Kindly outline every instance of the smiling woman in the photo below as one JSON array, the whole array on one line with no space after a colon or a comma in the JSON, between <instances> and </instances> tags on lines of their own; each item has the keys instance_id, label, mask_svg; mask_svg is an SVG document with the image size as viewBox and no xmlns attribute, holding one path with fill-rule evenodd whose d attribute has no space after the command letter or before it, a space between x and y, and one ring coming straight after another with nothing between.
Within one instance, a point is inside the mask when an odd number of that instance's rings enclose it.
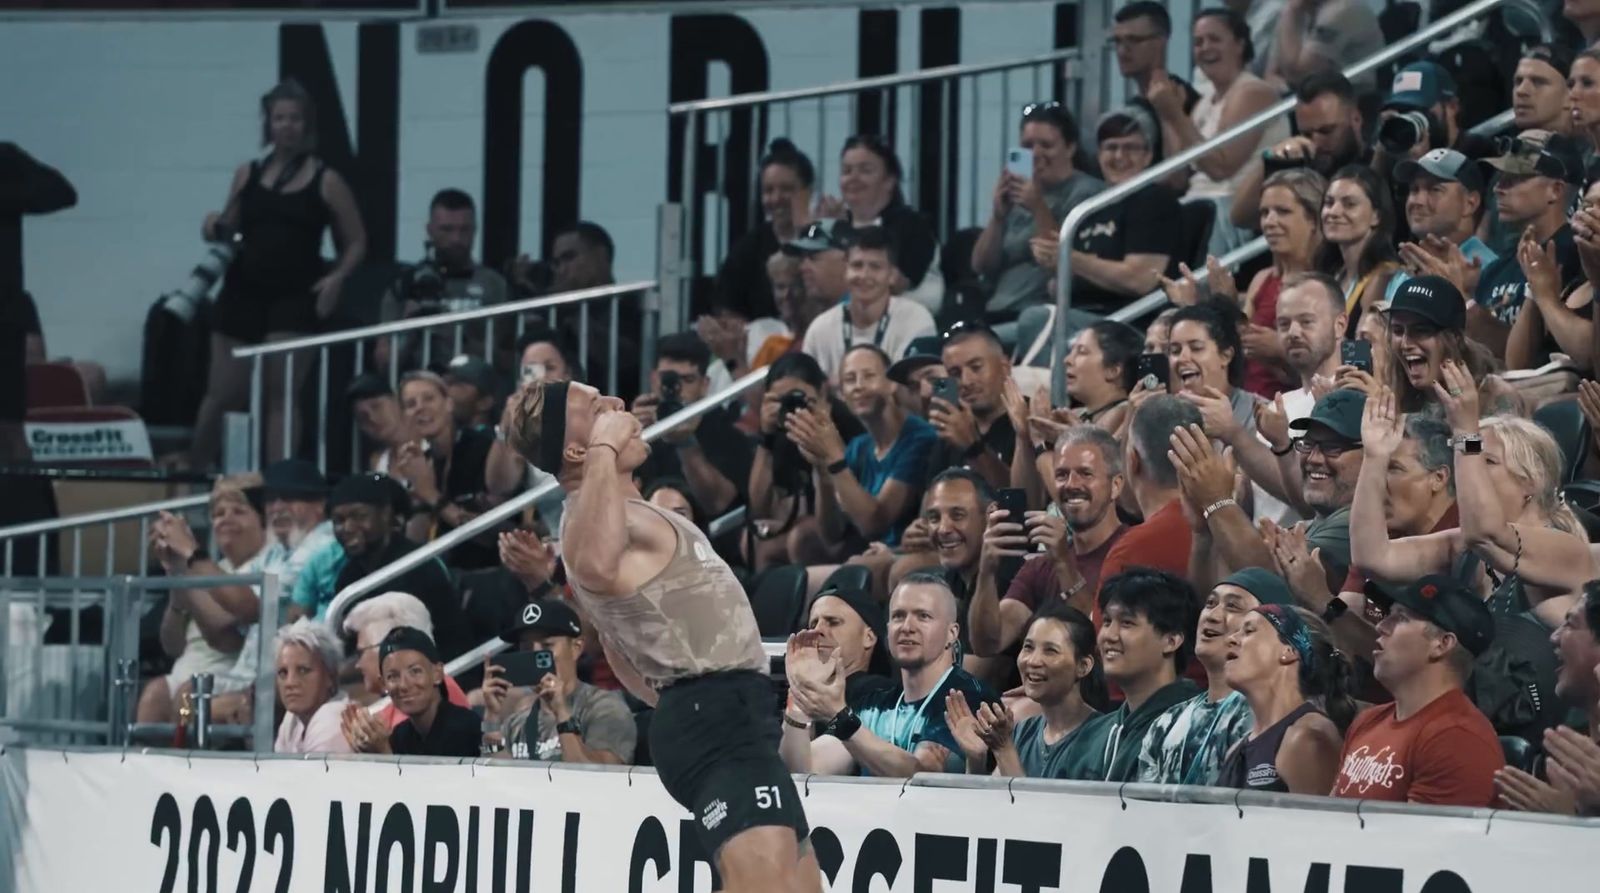
<instances>
[{"instance_id":1,"label":"smiling woman","mask_svg":"<svg viewBox=\"0 0 1600 893\"><path fill-rule=\"evenodd\" d=\"M1169 391L1193 402L1224 399L1236 423L1247 431L1254 432L1256 423L1254 408L1260 399L1243 388L1244 357L1235 316L1239 313L1235 308L1214 303L1182 308L1172 319L1167 354L1170 366ZM1208 419L1206 427L1208 432L1219 425Z\"/></svg>"}]
</instances>

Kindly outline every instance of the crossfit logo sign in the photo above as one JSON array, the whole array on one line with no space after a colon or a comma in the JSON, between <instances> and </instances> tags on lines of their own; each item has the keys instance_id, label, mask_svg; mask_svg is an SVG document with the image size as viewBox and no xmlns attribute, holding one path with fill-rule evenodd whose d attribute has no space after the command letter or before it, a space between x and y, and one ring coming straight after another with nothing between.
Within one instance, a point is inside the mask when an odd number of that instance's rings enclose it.
<instances>
[{"instance_id":1,"label":"crossfit logo sign","mask_svg":"<svg viewBox=\"0 0 1600 893\"><path fill-rule=\"evenodd\" d=\"M728 808L725 802L719 799L711 802L704 811L701 821L707 830L713 830L722 823L728 813Z\"/></svg>"}]
</instances>

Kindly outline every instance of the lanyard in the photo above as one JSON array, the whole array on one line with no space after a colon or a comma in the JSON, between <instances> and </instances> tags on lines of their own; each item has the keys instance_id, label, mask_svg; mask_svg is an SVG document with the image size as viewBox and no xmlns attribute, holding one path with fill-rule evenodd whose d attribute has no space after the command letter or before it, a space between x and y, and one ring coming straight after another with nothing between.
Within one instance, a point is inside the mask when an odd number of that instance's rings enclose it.
<instances>
[{"instance_id":1,"label":"lanyard","mask_svg":"<svg viewBox=\"0 0 1600 893\"><path fill-rule=\"evenodd\" d=\"M900 743L902 734L909 736L915 729L917 722L922 716L928 705L938 694L943 685L955 668L953 663L939 679L928 695L921 702L908 723L902 721L900 708L904 706L904 692L903 689L895 706L895 722L891 742L903 750L910 750L910 741L908 736L904 744Z\"/></svg>"},{"instance_id":2,"label":"lanyard","mask_svg":"<svg viewBox=\"0 0 1600 893\"><path fill-rule=\"evenodd\" d=\"M843 345L844 349L848 351L853 345L853 325L850 319L848 310L850 299L847 295L842 304L841 322ZM881 349L890 319L890 313L886 306L883 316L879 320L873 340L873 345Z\"/></svg>"}]
</instances>

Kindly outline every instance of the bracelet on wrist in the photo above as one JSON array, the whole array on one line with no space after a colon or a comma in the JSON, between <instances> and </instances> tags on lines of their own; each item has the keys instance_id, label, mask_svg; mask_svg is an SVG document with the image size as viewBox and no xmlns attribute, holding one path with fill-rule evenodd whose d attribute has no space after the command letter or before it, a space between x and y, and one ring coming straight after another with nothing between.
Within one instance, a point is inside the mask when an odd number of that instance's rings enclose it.
<instances>
[{"instance_id":1,"label":"bracelet on wrist","mask_svg":"<svg viewBox=\"0 0 1600 893\"><path fill-rule=\"evenodd\" d=\"M835 462L829 464L824 468L829 476L837 475L848 470L848 464L846 459L841 458Z\"/></svg>"},{"instance_id":2,"label":"bracelet on wrist","mask_svg":"<svg viewBox=\"0 0 1600 893\"><path fill-rule=\"evenodd\" d=\"M1203 510L1202 517L1203 521L1208 521L1213 514L1225 507L1230 506L1237 505L1236 500L1230 497L1218 500L1210 504Z\"/></svg>"},{"instance_id":3,"label":"bracelet on wrist","mask_svg":"<svg viewBox=\"0 0 1600 893\"><path fill-rule=\"evenodd\" d=\"M1294 444L1292 440L1281 449L1269 445L1269 449L1274 456L1281 457L1288 455L1294 448Z\"/></svg>"}]
</instances>

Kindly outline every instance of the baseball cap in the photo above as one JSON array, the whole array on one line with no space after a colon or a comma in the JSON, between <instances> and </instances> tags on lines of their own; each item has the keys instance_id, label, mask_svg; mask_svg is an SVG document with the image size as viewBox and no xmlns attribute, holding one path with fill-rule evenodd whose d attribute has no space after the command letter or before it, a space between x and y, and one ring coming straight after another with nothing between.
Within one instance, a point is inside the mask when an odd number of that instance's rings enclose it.
<instances>
[{"instance_id":1,"label":"baseball cap","mask_svg":"<svg viewBox=\"0 0 1600 893\"><path fill-rule=\"evenodd\" d=\"M909 386L911 382L911 375L917 371L928 366L942 364L942 349L940 336L934 335L915 338L907 347L905 355L891 365L887 372L888 377L896 383Z\"/></svg>"},{"instance_id":2,"label":"baseball cap","mask_svg":"<svg viewBox=\"0 0 1600 893\"><path fill-rule=\"evenodd\" d=\"M1449 576L1432 573L1404 586L1382 587L1369 583L1365 588L1366 595L1381 605L1399 604L1442 629L1453 634L1474 655L1481 655L1494 640L1496 628L1494 618L1483 599Z\"/></svg>"},{"instance_id":3,"label":"baseball cap","mask_svg":"<svg viewBox=\"0 0 1600 893\"><path fill-rule=\"evenodd\" d=\"M549 635L563 636L576 638L582 636L582 628L576 612L562 600L553 598L529 603L520 608L512 625L500 634L500 638L509 643L517 643L525 632L535 631Z\"/></svg>"},{"instance_id":4,"label":"baseball cap","mask_svg":"<svg viewBox=\"0 0 1600 893\"><path fill-rule=\"evenodd\" d=\"M1556 43L1534 45L1523 53L1522 58L1542 62L1557 71L1563 79L1568 77L1575 58L1574 52L1565 45Z\"/></svg>"},{"instance_id":5,"label":"baseball cap","mask_svg":"<svg viewBox=\"0 0 1600 893\"><path fill-rule=\"evenodd\" d=\"M496 391L496 376L491 365L481 358L464 353L453 358L448 364L444 372L444 377L447 382L456 382L471 385L484 395L493 395Z\"/></svg>"},{"instance_id":6,"label":"baseball cap","mask_svg":"<svg viewBox=\"0 0 1600 893\"><path fill-rule=\"evenodd\" d=\"M1404 160L1395 165L1393 172L1394 178L1401 183L1408 183L1415 179L1419 173L1425 173L1441 180L1456 182L1470 190L1480 192L1486 187L1485 178L1479 163L1452 149L1434 149L1418 160Z\"/></svg>"},{"instance_id":7,"label":"baseball cap","mask_svg":"<svg viewBox=\"0 0 1600 893\"><path fill-rule=\"evenodd\" d=\"M313 463L300 459L285 459L267 465L263 471L263 492L286 496L300 496L322 500L327 494L329 489L326 479Z\"/></svg>"},{"instance_id":8,"label":"baseball cap","mask_svg":"<svg viewBox=\"0 0 1600 893\"><path fill-rule=\"evenodd\" d=\"M349 475L339 482L332 490L328 498L328 510L347 504L387 505L401 513L409 507L410 497L402 485L388 475L376 472L366 472Z\"/></svg>"},{"instance_id":9,"label":"baseball cap","mask_svg":"<svg viewBox=\"0 0 1600 893\"><path fill-rule=\"evenodd\" d=\"M786 242L782 247L785 253L807 255L832 249L847 250L853 242L853 229L846 221L830 218L824 218L812 222L798 238Z\"/></svg>"},{"instance_id":10,"label":"baseball cap","mask_svg":"<svg viewBox=\"0 0 1600 893\"><path fill-rule=\"evenodd\" d=\"M1455 330L1464 330L1466 312L1464 299L1457 287L1447 279L1433 274L1407 278L1397 289L1393 298L1385 309L1388 313L1401 312L1412 313L1444 329Z\"/></svg>"},{"instance_id":11,"label":"baseball cap","mask_svg":"<svg viewBox=\"0 0 1600 893\"><path fill-rule=\"evenodd\" d=\"M433 639L421 630L407 626L393 628L379 645L380 668L388 656L400 651L411 650L419 652L432 663L443 663L442 658Z\"/></svg>"},{"instance_id":12,"label":"baseball cap","mask_svg":"<svg viewBox=\"0 0 1600 893\"><path fill-rule=\"evenodd\" d=\"M1279 604L1292 607L1295 603L1291 590L1281 576L1260 567L1249 567L1240 570L1223 580L1217 585L1233 585L1248 592L1263 604Z\"/></svg>"},{"instance_id":13,"label":"baseball cap","mask_svg":"<svg viewBox=\"0 0 1600 893\"><path fill-rule=\"evenodd\" d=\"M1521 176L1544 176L1575 185L1583 184L1585 171L1582 149L1571 137L1541 129L1525 130L1518 135L1505 153L1497 157L1485 159L1485 163L1503 173Z\"/></svg>"},{"instance_id":14,"label":"baseball cap","mask_svg":"<svg viewBox=\"0 0 1600 893\"><path fill-rule=\"evenodd\" d=\"M355 402L379 396L394 395L394 390L387 378L375 373L364 373L357 376L350 382L345 391L345 396L348 402Z\"/></svg>"},{"instance_id":15,"label":"baseball cap","mask_svg":"<svg viewBox=\"0 0 1600 893\"><path fill-rule=\"evenodd\" d=\"M1396 72L1391 85L1391 95L1381 104L1383 109L1396 108L1426 111L1439 104L1442 100L1456 96L1457 88L1453 77L1445 68L1431 61L1420 61L1407 66Z\"/></svg>"},{"instance_id":16,"label":"baseball cap","mask_svg":"<svg viewBox=\"0 0 1600 893\"><path fill-rule=\"evenodd\" d=\"M1290 422L1290 429L1307 431L1313 426L1323 426L1348 441L1359 443L1361 439L1361 420L1367 396L1361 391L1345 388L1330 392L1316 402L1309 416Z\"/></svg>"}]
</instances>

